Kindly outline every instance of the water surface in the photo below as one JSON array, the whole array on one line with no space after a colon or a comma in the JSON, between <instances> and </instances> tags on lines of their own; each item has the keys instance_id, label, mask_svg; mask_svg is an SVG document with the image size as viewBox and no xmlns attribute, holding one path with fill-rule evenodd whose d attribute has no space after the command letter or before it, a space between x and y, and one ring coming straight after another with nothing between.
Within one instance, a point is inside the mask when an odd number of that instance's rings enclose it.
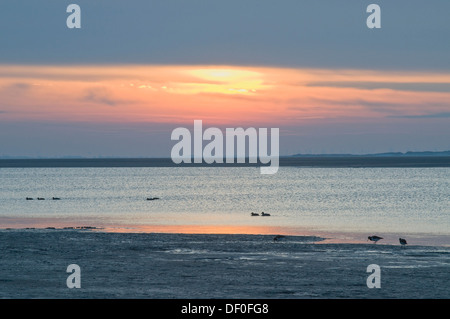
<instances>
[{"instance_id":1,"label":"water surface","mask_svg":"<svg viewBox=\"0 0 450 319\"><path fill-rule=\"evenodd\" d=\"M0 168L0 228L89 225L111 229L180 232L237 233L293 233L300 234L329 233L359 233L363 234L384 233L387 240L397 241L399 236L415 233L416 237L432 235L446 237L450 236L449 224L450 210L450 168L333 168L281 167L276 175L261 175L258 168L252 167L140 167L98 168ZM269 213L270 217L251 217L250 212ZM158 200L146 201L150 197L158 197ZM38 196L46 199L41 201L35 200ZM33 197L33 201L27 201L25 197ZM62 198L54 201L52 197Z\"/></svg>"}]
</instances>

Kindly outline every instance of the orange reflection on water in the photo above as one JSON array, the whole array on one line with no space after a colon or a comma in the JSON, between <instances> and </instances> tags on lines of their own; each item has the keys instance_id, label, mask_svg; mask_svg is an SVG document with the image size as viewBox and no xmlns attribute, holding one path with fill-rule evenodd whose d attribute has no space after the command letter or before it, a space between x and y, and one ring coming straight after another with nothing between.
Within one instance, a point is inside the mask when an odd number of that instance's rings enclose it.
<instances>
[{"instance_id":1,"label":"orange reflection on water","mask_svg":"<svg viewBox=\"0 0 450 319\"><path fill-rule=\"evenodd\" d=\"M259 234L267 234L300 235L298 231L293 228L278 226L258 226L236 225L129 225L125 226L121 225L122 226L108 226L102 229L101 231L121 233L172 233L195 234L250 234L254 235ZM302 231L302 235L312 235L310 234L306 234Z\"/></svg>"}]
</instances>

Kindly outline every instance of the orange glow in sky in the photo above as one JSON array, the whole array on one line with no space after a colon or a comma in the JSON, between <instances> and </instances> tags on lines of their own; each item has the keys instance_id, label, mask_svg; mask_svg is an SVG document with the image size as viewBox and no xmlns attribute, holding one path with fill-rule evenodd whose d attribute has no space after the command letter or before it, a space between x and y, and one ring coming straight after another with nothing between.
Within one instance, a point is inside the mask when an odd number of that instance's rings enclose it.
<instances>
[{"instance_id":1,"label":"orange glow in sky","mask_svg":"<svg viewBox=\"0 0 450 319\"><path fill-rule=\"evenodd\" d=\"M449 85L450 74L442 73L346 70L302 69L225 66L154 66L150 65L72 66L28 66L0 65L0 121L19 121L38 120L49 121L186 123L198 118L212 124L257 123L291 124L307 120L345 118L373 118L431 113L448 112L449 92L444 90L417 90L419 85ZM415 85L413 89L407 89L410 84Z\"/></svg>"}]
</instances>

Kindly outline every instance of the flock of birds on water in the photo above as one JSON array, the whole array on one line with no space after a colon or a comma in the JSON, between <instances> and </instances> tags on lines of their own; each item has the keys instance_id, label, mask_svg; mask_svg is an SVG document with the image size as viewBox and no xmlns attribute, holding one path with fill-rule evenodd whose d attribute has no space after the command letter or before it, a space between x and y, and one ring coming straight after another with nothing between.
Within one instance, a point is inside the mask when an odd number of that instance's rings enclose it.
<instances>
[{"instance_id":1,"label":"flock of birds on water","mask_svg":"<svg viewBox=\"0 0 450 319\"><path fill-rule=\"evenodd\" d=\"M161 198L155 197L150 197L152 198L147 198L147 201L157 200ZM61 200L61 198L57 197L52 197L52 200ZM34 200L34 198L30 197L26 197L26 200ZM45 200L45 198L39 197L37 197L37 200Z\"/></svg>"},{"instance_id":2,"label":"flock of birds on water","mask_svg":"<svg viewBox=\"0 0 450 319\"><path fill-rule=\"evenodd\" d=\"M372 236L368 236L368 240L374 242L375 244L380 240L384 238L374 235ZM251 216L271 216L270 214L263 212L261 214L257 213L251 212ZM402 246L405 246L408 242L404 239L399 237L399 241ZM151 197L147 198L147 201L159 200L161 198L157 197ZM276 241L280 239L286 237L281 235L276 235L273 240ZM56 197L52 197L52 200L59 200L62 198ZM34 200L34 198L28 197L26 197L26 200ZM37 200L45 200L45 198L39 197L38 196Z\"/></svg>"},{"instance_id":3,"label":"flock of birds on water","mask_svg":"<svg viewBox=\"0 0 450 319\"><path fill-rule=\"evenodd\" d=\"M262 212L261 215L257 213L251 212L251 216L272 216L270 214Z\"/></svg>"}]
</instances>

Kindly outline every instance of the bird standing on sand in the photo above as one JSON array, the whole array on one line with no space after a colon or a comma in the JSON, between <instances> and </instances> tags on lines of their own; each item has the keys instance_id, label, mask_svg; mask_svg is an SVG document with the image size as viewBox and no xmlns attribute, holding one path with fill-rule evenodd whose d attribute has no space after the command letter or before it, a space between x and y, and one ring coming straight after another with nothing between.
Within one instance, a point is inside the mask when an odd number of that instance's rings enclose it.
<instances>
[{"instance_id":1,"label":"bird standing on sand","mask_svg":"<svg viewBox=\"0 0 450 319\"><path fill-rule=\"evenodd\" d=\"M370 236L369 235L368 240L375 242L375 243L380 240L384 238L377 236L373 235L375 236Z\"/></svg>"},{"instance_id":2,"label":"bird standing on sand","mask_svg":"<svg viewBox=\"0 0 450 319\"><path fill-rule=\"evenodd\" d=\"M401 238L399 238L399 241L402 246L406 245L407 243L407 241L405 239Z\"/></svg>"}]
</instances>

